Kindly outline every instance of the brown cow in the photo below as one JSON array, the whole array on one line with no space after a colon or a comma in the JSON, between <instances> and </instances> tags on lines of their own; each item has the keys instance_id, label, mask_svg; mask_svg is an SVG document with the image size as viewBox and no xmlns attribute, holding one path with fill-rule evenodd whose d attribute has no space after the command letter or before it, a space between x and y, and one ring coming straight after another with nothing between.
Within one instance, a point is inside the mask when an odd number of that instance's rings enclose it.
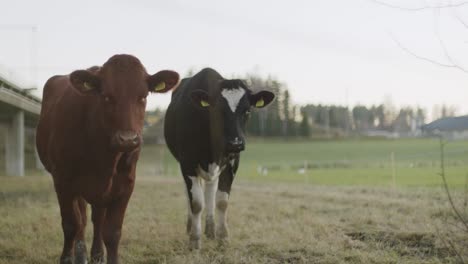
<instances>
[{"instance_id":1,"label":"brown cow","mask_svg":"<svg viewBox=\"0 0 468 264\"><path fill-rule=\"evenodd\" d=\"M176 85L180 76L174 71L161 71L153 75L148 75L145 69L138 59L129 55L114 55L101 67L93 67L87 70L77 70L66 76L55 76L49 79L45 85L43 93L43 104L37 131L37 147L40 158L47 170L52 174L61 212L64 243L60 263L87 263L87 256L84 235L86 223L86 201L92 205L92 220L94 227L94 235L91 252L91 263L104 263L103 240L107 250L107 263L118 263L118 248L125 211L134 186L136 164L139 157L142 130L147 96L149 92L163 93L168 91Z\"/></svg>"}]
</instances>

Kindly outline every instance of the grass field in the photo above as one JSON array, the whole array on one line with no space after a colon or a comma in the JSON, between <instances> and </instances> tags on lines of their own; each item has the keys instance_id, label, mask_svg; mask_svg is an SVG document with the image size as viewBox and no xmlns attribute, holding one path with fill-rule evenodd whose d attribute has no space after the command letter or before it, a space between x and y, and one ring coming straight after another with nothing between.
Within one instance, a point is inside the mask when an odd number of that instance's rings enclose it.
<instances>
[{"instance_id":1,"label":"grass field","mask_svg":"<svg viewBox=\"0 0 468 264\"><path fill-rule=\"evenodd\" d=\"M313 141L309 142L295 141L288 142L280 141L255 141L247 143L246 150L241 156L241 164L238 174L238 178L259 182L284 182L307 183L315 185L328 185L389 186L393 185L393 175L395 175L395 182L397 187L417 187L426 186L439 187L441 183L440 174L440 155L438 139L400 139L398 140L357 140L335 141ZM453 187L464 187L467 181L468 167L468 141L451 141L446 144L445 148L447 173L449 185ZM165 146L150 146L143 150L140 167L145 174L162 174L171 176L180 177L178 165ZM302 174L297 171L305 164L308 169ZM268 171L267 175L258 172L260 167ZM391 157L393 151L394 165L392 166Z\"/></svg>"},{"instance_id":2,"label":"grass field","mask_svg":"<svg viewBox=\"0 0 468 264\"><path fill-rule=\"evenodd\" d=\"M376 263L456 263L457 258L447 241L454 243L468 260L468 236L451 223L452 215L438 177L438 145L436 141L426 140L380 141L280 142L250 142L242 158L241 168L233 189L229 208L230 244L224 247L203 237L202 251L189 252L185 230L186 198L177 166L167 151L159 147L145 147L140 161L136 188L127 211L120 250L123 263ZM36 172L23 178L0 177L0 263L56 263L62 247L62 233L60 225L60 216L51 178L45 174ZM467 142L451 142L447 146L450 179L457 203L461 205L466 199L463 187L467 170ZM392 188L392 172L389 157L391 152L395 152L396 188ZM311 165L305 174L299 174L296 169L305 161ZM266 176L256 171L260 165L270 169ZM88 226L87 241L90 248L91 226ZM334 162L346 160L346 166Z\"/></svg>"}]
</instances>

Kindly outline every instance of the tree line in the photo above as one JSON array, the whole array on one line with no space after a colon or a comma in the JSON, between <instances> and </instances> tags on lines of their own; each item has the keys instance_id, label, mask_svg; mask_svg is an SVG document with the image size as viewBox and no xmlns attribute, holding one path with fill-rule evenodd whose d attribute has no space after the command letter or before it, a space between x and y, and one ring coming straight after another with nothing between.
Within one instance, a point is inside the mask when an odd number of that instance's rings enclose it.
<instances>
[{"instance_id":1,"label":"tree line","mask_svg":"<svg viewBox=\"0 0 468 264\"><path fill-rule=\"evenodd\" d=\"M403 107L398 109L389 102L371 106L357 105L351 107L336 105L310 104L299 106L291 102L290 93L286 85L273 77L264 78L254 75L249 75L244 78L248 83L252 90L268 89L277 95L276 100L267 107L256 111L252 111L251 118L247 126L247 133L252 136L265 137L342 137L367 134L371 136L372 132L391 133L397 133L401 135L416 135L421 125L425 124L427 117L426 111L420 107ZM436 106L432 115L439 118L455 115L455 108L446 106Z\"/></svg>"},{"instance_id":2,"label":"tree line","mask_svg":"<svg viewBox=\"0 0 468 264\"><path fill-rule=\"evenodd\" d=\"M270 76L265 78L254 74L249 74L240 78L246 81L248 85L253 91L269 90L276 94L276 98L268 107L251 111L251 116L246 128L247 135L261 137L307 138L312 137L344 137L360 135L382 135L386 136L394 134L412 136L417 135L420 126L426 123L428 118L425 110L419 107L408 107L396 108L389 99L384 103L370 106L358 105L351 107L336 105L317 104L297 105L292 103L288 87L277 79ZM153 112L147 112L146 120L148 129L153 130L154 135L162 134L162 123L165 112L158 109ZM455 108L443 105L434 107L432 117L437 118L454 116L456 112ZM192 76L193 72L189 72L188 76Z\"/></svg>"}]
</instances>

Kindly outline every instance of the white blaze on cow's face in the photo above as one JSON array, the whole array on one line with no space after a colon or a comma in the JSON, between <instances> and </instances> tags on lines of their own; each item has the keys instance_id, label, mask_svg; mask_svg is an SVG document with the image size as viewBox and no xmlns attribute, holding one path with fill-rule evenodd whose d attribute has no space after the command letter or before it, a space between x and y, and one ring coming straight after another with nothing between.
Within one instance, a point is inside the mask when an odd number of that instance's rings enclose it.
<instances>
[{"instance_id":1,"label":"white blaze on cow's face","mask_svg":"<svg viewBox=\"0 0 468 264\"><path fill-rule=\"evenodd\" d=\"M245 113L249 111L250 106L249 103L247 90L240 84L236 83L233 80L225 83L226 86L222 87L221 94L223 102L223 110L224 135L226 147L225 146L226 153L237 153L244 150L244 134L246 117Z\"/></svg>"},{"instance_id":2,"label":"white blaze on cow's face","mask_svg":"<svg viewBox=\"0 0 468 264\"><path fill-rule=\"evenodd\" d=\"M244 95L246 93L244 88L236 88L234 89L223 89L221 93L222 95L226 100L232 112L235 113L238 105L241 99Z\"/></svg>"}]
</instances>

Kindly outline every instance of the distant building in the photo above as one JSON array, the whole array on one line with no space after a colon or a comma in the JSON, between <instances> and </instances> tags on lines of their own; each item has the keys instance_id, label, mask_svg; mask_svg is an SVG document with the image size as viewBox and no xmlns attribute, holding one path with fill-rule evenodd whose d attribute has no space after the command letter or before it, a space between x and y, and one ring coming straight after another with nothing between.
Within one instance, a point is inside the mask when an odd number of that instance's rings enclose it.
<instances>
[{"instance_id":1,"label":"distant building","mask_svg":"<svg viewBox=\"0 0 468 264\"><path fill-rule=\"evenodd\" d=\"M400 134L396 132L392 132L384 130L372 129L370 129L363 132L361 133L365 136L368 137L372 137L383 138L392 139L399 138L400 136Z\"/></svg>"},{"instance_id":2,"label":"distant building","mask_svg":"<svg viewBox=\"0 0 468 264\"><path fill-rule=\"evenodd\" d=\"M441 135L447 138L454 139L468 139L468 115L463 116L455 117L447 117L436 120L428 124L421 126L422 133L426 136L436 136Z\"/></svg>"}]
</instances>

